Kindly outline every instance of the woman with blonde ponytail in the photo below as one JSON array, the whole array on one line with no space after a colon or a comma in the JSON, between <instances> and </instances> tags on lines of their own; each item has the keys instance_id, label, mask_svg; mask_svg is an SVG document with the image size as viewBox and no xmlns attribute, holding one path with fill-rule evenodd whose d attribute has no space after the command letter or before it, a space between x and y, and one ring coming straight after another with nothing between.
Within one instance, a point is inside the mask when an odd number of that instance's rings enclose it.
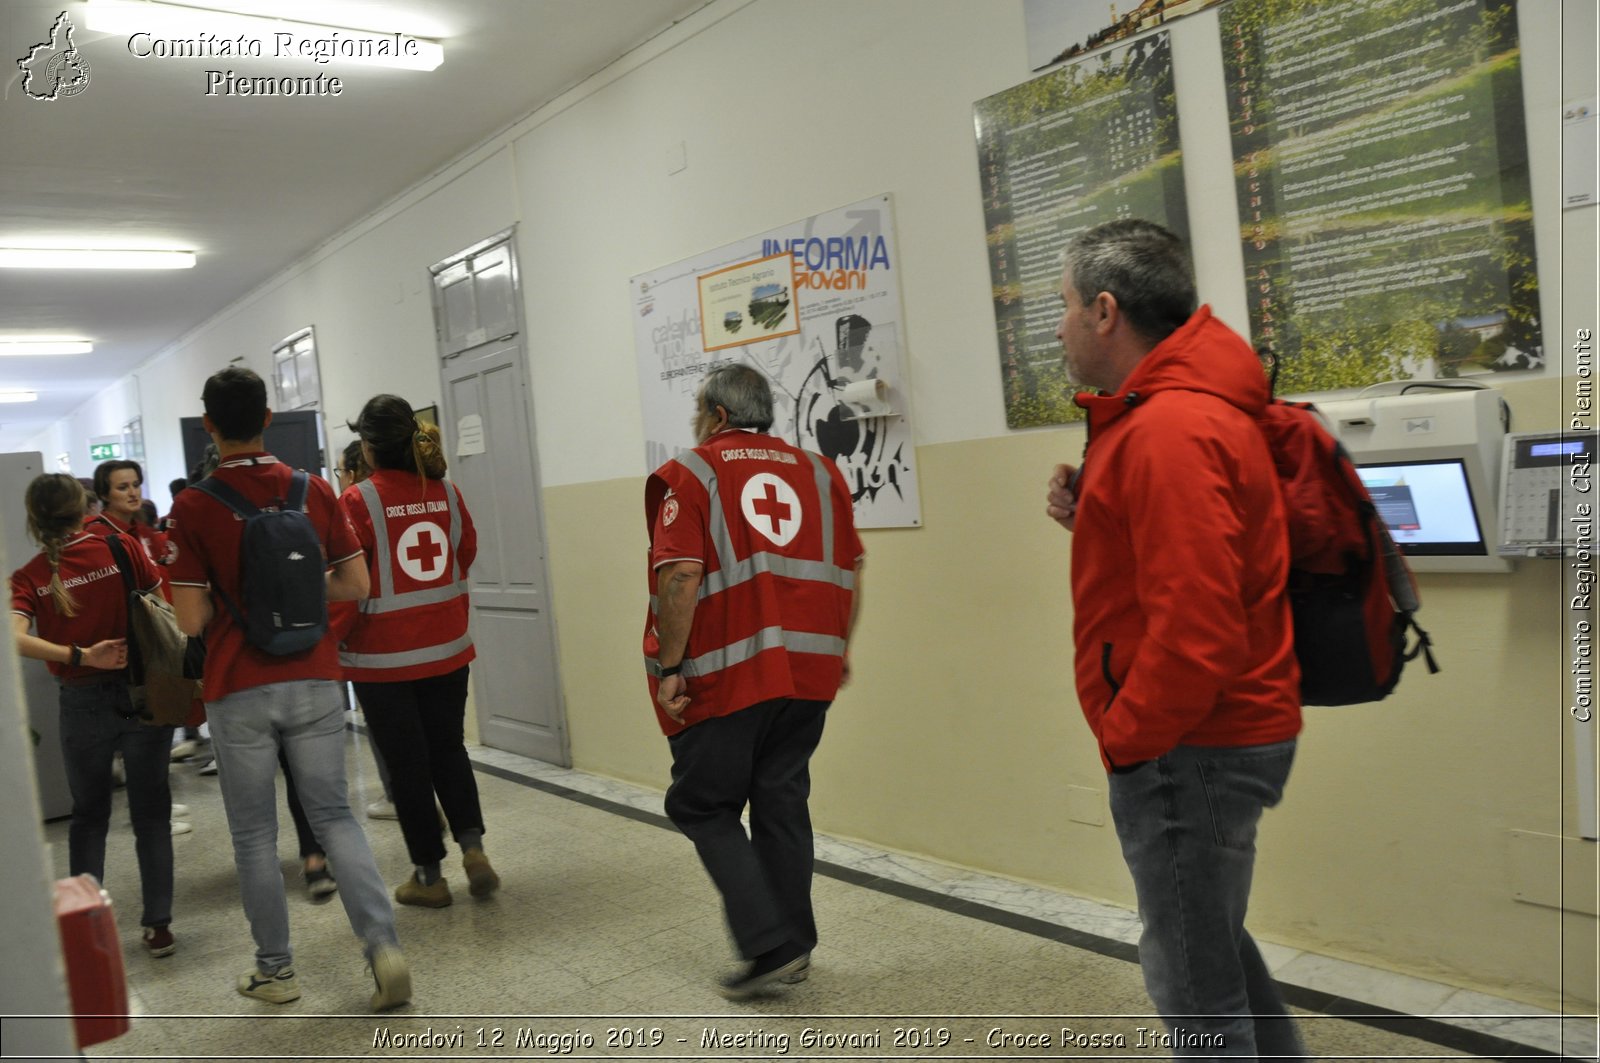
<instances>
[{"instance_id":1,"label":"woman with blonde ponytail","mask_svg":"<svg viewBox=\"0 0 1600 1063\"><path fill-rule=\"evenodd\" d=\"M134 829L142 889L143 945L154 958L170 955L177 948L170 930L173 880L168 763L173 727L144 725L133 703L127 675L127 594L109 539L84 531L88 495L76 479L64 474L39 475L26 489L27 528L43 550L11 575L13 637L20 656L44 661L59 683L60 737L73 806L69 831L69 873L89 873L104 882L106 841L112 802L112 759L120 751L124 760L130 818ZM131 563L135 586L153 590L161 583L154 566L136 541L123 536L120 540Z\"/></svg>"},{"instance_id":2,"label":"woman with blonde ponytail","mask_svg":"<svg viewBox=\"0 0 1600 1063\"><path fill-rule=\"evenodd\" d=\"M368 561L371 591L341 646L341 662L362 706L375 747L388 766L394 804L415 872L394 892L398 903L435 908L453 903L449 887L439 868L445 854L434 806L435 795L460 849L471 895L484 898L500 884L483 848L484 825L478 791L463 741L469 663L476 655L468 630L467 574L477 552L475 528L460 491L445 478L447 464L437 426L418 421L408 402L395 395L377 395L368 402L351 428L358 432L371 477L346 489L339 500L355 529Z\"/></svg>"}]
</instances>

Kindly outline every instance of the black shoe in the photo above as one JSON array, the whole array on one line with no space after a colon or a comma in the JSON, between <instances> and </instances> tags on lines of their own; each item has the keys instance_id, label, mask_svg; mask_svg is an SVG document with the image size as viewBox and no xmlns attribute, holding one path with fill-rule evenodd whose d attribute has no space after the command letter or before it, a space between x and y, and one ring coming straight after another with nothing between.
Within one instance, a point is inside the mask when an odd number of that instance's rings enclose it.
<instances>
[{"instance_id":1,"label":"black shoe","mask_svg":"<svg viewBox=\"0 0 1600 1063\"><path fill-rule=\"evenodd\" d=\"M717 988L720 994L729 1000L738 1001L750 999L786 982L789 977L809 966L809 953L795 945L789 944L759 956L742 971L728 975L719 980Z\"/></svg>"}]
</instances>

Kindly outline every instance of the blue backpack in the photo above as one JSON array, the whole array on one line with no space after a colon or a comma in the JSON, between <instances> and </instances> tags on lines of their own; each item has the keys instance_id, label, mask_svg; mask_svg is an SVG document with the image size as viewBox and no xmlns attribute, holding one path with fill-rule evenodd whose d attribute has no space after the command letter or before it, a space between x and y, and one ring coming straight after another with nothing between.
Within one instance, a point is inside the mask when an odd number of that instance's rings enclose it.
<instances>
[{"instance_id":1,"label":"blue backpack","mask_svg":"<svg viewBox=\"0 0 1600 1063\"><path fill-rule=\"evenodd\" d=\"M323 546L305 509L309 476L303 471L295 470L287 498L279 509L260 509L230 487L212 476L192 485L226 506L244 520L239 562L242 609L212 581L212 587L244 633L249 644L275 657L305 652L320 643L328 628Z\"/></svg>"}]
</instances>

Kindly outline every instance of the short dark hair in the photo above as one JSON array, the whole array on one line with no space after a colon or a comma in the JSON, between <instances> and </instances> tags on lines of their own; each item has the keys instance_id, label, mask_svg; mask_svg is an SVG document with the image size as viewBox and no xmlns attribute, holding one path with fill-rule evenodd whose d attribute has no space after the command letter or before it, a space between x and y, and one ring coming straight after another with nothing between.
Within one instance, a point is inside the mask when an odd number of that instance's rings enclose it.
<instances>
[{"instance_id":1,"label":"short dark hair","mask_svg":"<svg viewBox=\"0 0 1600 1063\"><path fill-rule=\"evenodd\" d=\"M712 414L719 405L728 413L728 423L731 427L752 428L764 432L771 428L774 417L774 399L769 383L761 373L748 365L733 364L717 368L706 376L701 391L704 412Z\"/></svg>"},{"instance_id":2,"label":"short dark hair","mask_svg":"<svg viewBox=\"0 0 1600 1063\"><path fill-rule=\"evenodd\" d=\"M206 381L202 394L205 413L223 439L235 443L252 441L263 434L268 409L265 384L257 374L244 367L229 367L214 374Z\"/></svg>"},{"instance_id":3,"label":"short dark hair","mask_svg":"<svg viewBox=\"0 0 1600 1063\"><path fill-rule=\"evenodd\" d=\"M188 481L186 478L181 477L169 481L169 494L174 496L188 487Z\"/></svg>"},{"instance_id":4,"label":"short dark hair","mask_svg":"<svg viewBox=\"0 0 1600 1063\"><path fill-rule=\"evenodd\" d=\"M1067 272L1081 303L1088 304L1102 291L1115 296L1119 309L1137 331L1158 343L1190 319L1197 307L1198 299L1190 261L1183 240L1166 228L1145 220L1129 218L1104 223L1079 235L1069 243L1064 258Z\"/></svg>"},{"instance_id":5,"label":"short dark hair","mask_svg":"<svg viewBox=\"0 0 1600 1063\"><path fill-rule=\"evenodd\" d=\"M103 501L108 498L111 487L111 477L113 473L131 469L137 474L139 484L143 484L143 473L139 463L131 460L114 460L101 463L96 468L93 475L93 493Z\"/></svg>"}]
</instances>

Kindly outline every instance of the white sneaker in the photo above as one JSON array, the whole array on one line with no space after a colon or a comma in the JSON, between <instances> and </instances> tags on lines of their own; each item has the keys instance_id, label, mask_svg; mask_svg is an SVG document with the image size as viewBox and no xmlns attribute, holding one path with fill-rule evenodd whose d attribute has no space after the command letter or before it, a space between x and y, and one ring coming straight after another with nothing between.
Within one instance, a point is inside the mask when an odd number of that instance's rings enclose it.
<instances>
[{"instance_id":1,"label":"white sneaker","mask_svg":"<svg viewBox=\"0 0 1600 1063\"><path fill-rule=\"evenodd\" d=\"M176 820L171 820L171 835L176 836L192 832L192 825L187 822Z\"/></svg>"},{"instance_id":2,"label":"white sneaker","mask_svg":"<svg viewBox=\"0 0 1600 1063\"><path fill-rule=\"evenodd\" d=\"M174 745L170 752L170 760L174 762L180 762L191 758L198 752L200 743L194 740L186 739Z\"/></svg>"},{"instance_id":3,"label":"white sneaker","mask_svg":"<svg viewBox=\"0 0 1600 1063\"><path fill-rule=\"evenodd\" d=\"M213 759L196 771L198 775L218 775L218 765L217 760Z\"/></svg>"},{"instance_id":4,"label":"white sneaker","mask_svg":"<svg viewBox=\"0 0 1600 1063\"><path fill-rule=\"evenodd\" d=\"M189 815L190 811L189 806L177 803L172 803L170 813L172 817L181 817Z\"/></svg>"},{"instance_id":5,"label":"white sneaker","mask_svg":"<svg viewBox=\"0 0 1600 1063\"><path fill-rule=\"evenodd\" d=\"M368 819L375 819L398 820L397 811L393 803L387 800L379 800L369 804L366 809Z\"/></svg>"}]
</instances>

